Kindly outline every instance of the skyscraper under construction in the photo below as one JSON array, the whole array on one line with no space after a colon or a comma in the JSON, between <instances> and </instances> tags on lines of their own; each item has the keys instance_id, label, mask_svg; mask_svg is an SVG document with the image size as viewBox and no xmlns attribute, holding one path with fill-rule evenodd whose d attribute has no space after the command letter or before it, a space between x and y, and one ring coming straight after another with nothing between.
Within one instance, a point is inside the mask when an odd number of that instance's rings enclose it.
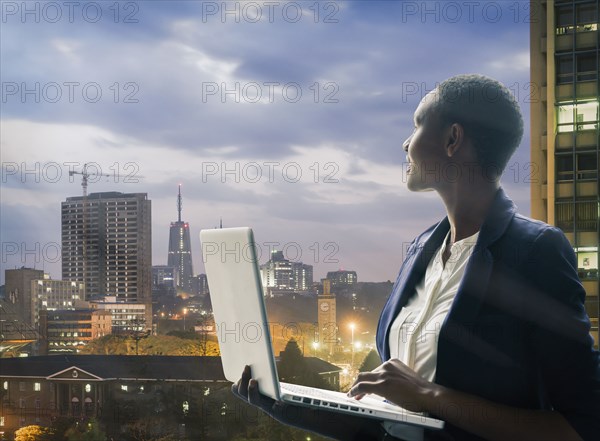
<instances>
[{"instance_id":1,"label":"skyscraper under construction","mask_svg":"<svg viewBox=\"0 0 600 441\"><path fill-rule=\"evenodd\" d=\"M151 307L151 202L145 193L100 192L82 196L69 197L61 204L62 214L62 279L69 281L85 282L85 299L107 296L115 296L118 302L147 304L145 326L150 327L152 322Z\"/></svg>"}]
</instances>

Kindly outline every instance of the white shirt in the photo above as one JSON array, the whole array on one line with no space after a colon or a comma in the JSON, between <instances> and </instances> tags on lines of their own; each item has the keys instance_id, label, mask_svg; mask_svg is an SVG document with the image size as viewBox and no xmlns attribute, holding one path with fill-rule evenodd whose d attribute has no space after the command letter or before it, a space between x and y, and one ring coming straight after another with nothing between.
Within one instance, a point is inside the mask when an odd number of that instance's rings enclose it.
<instances>
[{"instance_id":1,"label":"white shirt","mask_svg":"<svg viewBox=\"0 0 600 441\"><path fill-rule=\"evenodd\" d=\"M462 278L469 258L477 241L479 231L471 236L456 242L450 246L450 256L444 266L442 257L447 245L450 233L449 231L446 238L429 263L423 278L415 287L415 293L401 310L391 325L389 339L390 358L397 358L426 380L434 382L436 370L438 337L442 325L450 309ZM384 427L391 435L411 440L422 439L422 429L394 423L384 423Z\"/></svg>"}]
</instances>

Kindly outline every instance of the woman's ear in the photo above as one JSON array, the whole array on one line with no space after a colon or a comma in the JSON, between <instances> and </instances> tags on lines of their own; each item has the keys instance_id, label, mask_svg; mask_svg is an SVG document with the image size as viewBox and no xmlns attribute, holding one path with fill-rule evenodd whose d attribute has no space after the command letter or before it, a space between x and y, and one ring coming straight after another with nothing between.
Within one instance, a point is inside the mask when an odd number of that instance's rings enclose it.
<instances>
[{"instance_id":1,"label":"woman's ear","mask_svg":"<svg viewBox=\"0 0 600 441\"><path fill-rule=\"evenodd\" d=\"M446 144L446 148L447 156L451 157L455 156L463 145L465 140L464 128L461 124L457 123L453 123L448 127L447 131Z\"/></svg>"}]
</instances>

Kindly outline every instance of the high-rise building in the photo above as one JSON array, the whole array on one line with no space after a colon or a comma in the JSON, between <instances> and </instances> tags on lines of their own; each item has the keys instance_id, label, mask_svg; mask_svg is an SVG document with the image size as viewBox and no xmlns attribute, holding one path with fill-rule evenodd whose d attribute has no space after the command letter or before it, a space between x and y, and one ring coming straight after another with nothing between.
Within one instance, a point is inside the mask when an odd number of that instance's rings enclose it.
<instances>
[{"instance_id":1,"label":"high-rise building","mask_svg":"<svg viewBox=\"0 0 600 441\"><path fill-rule=\"evenodd\" d=\"M338 271L327 272L327 277L331 282L331 288L342 287L348 287L357 283L357 275L356 271L338 270Z\"/></svg>"},{"instance_id":2,"label":"high-rise building","mask_svg":"<svg viewBox=\"0 0 600 441\"><path fill-rule=\"evenodd\" d=\"M531 155L531 216L561 228L575 249L578 271L586 291L586 308L592 322L592 334L598 343L599 292L598 251L600 242L599 213L600 208L598 172L599 168L599 101L600 43L598 27L599 11L599 0L583 0L553 1L531 0L532 15L530 36L531 58L531 83L528 89L531 93Z\"/></svg>"},{"instance_id":3,"label":"high-rise building","mask_svg":"<svg viewBox=\"0 0 600 441\"><path fill-rule=\"evenodd\" d=\"M269 290L293 290L293 274L291 262L287 259L285 257L282 251L273 250L271 253L270 260L264 264L260 266L263 287Z\"/></svg>"},{"instance_id":4,"label":"high-rise building","mask_svg":"<svg viewBox=\"0 0 600 441\"><path fill-rule=\"evenodd\" d=\"M31 323L36 327L39 323L39 318L41 311L46 310L52 311L55 310L70 310L77 309L84 298L85 288L83 282L56 280L51 279L48 275L44 275L44 279L38 279L31 282L32 301L31 312Z\"/></svg>"},{"instance_id":5,"label":"high-rise building","mask_svg":"<svg viewBox=\"0 0 600 441\"><path fill-rule=\"evenodd\" d=\"M152 287L153 295L169 295L174 296L176 295L175 274L175 268L164 265L156 265L152 267Z\"/></svg>"},{"instance_id":6,"label":"high-rise building","mask_svg":"<svg viewBox=\"0 0 600 441\"><path fill-rule=\"evenodd\" d=\"M305 264L301 262L291 262L294 281L294 286L296 291L309 291L312 289L313 281L313 265Z\"/></svg>"},{"instance_id":7,"label":"high-rise building","mask_svg":"<svg viewBox=\"0 0 600 441\"><path fill-rule=\"evenodd\" d=\"M313 266L299 262L292 262L285 258L283 251L273 250L271 253L270 260L259 267L263 286L267 295L281 294L287 291L294 292L308 291L312 288L313 276Z\"/></svg>"},{"instance_id":8,"label":"high-rise building","mask_svg":"<svg viewBox=\"0 0 600 441\"><path fill-rule=\"evenodd\" d=\"M32 289L32 281L39 279L44 279L44 272L40 270L23 267L19 269L9 269L5 270L5 294L6 302L12 305L12 308L17 316L17 320L28 326L33 326L32 318L34 314L33 310L34 300Z\"/></svg>"},{"instance_id":9,"label":"high-rise building","mask_svg":"<svg viewBox=\"0 0 600 441\"><path fill-rule=\"evenodd\" d=\"M151 304L152 271L151 254L151 202L144 193L101 192L86 196L70 197L62 204L62 280L85 282L86 299L107 295L114 296L120 301L130 303ZM147 326L151 327L151 313L147 317Z\"/></svg>"},{"instance_id":10,"label":"high-rise building","mask_svg":"<svg viewBox=\"0 0 600 441\"><path fill-rule=\"evenodd\" d=\"M199 274L192 278L192 293L195 295L205 296L209 293L208 284L206 274Z\"/></svg>"},{"instance_id":11,"label":"high-rise building","mask_svg":"<svg viewBox=\"0 0 600 441\"><path fill-rule=\"evenodd\" d=\"M191 279L193 276L193 271L190 234L189 224L181 219L182 209L181 184L180 186L177 200L178 216L178 221L171 223L170 228L168 255L168 260L167 265L175 268L176 286L181 289L187 292L191 292L192 288L191 283Z\"/></svg>"}]
</instances>

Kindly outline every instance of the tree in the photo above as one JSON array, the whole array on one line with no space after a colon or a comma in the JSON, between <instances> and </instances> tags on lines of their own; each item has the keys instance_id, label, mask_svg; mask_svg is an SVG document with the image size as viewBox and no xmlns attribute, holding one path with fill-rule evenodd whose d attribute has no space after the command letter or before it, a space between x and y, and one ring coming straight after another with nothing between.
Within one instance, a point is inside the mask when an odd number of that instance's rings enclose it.
<instances>
[{"instance_id":1,"label":"tree","mask_svg":"<svg viewBox=\"0 0 600 441\"><path fill-rule=\"evenodd\" d=\"M51 435L52 435L52 431L48 428L36 425L29 425L31 426L26 426L19 429L15 432L15 441L44 441L49 440Z\"/></svg>"},{"instance_id":2,"label":"tree","mask_svg":"<svg viewBox=\"0 0 600 441\"><path fill-rule=\"evenodd\" d=\"M201 355L216 356L220 354L218 346L215 341L207 341L205 347L202 346L200 339L193 340L188 338L180 338L175 336L163 335L152 336L152 335L139 341L137 352L140 355L188 355L197 356ZM112 335L108 335L94 340L80 350L80 354L121 355L136 355L136 342L127 336Z\"/></svg>"},{"instance_id":3,"label":"tree","mask_svg":"<svg viewBox=\"0 0 600 441\"><path fill-rule=\"evenodd\" d=\"M307 368L302 353L296 340L292 338L288 342L284 350L281 354L278 369L282 381L293 383L297 382L301 377L307 373Z\"/></svg>"},{"instance_id":4,"label":"tree","mask_svg":"<svg viewBox=\"0 0 600 441\"><path fill-rule=\"evenodd\" d=\"M316 372L311 371L295 339L291 338L286 345L285 349L281 353L279 362L277 368L280 379L282 381L300 385L325 389L333 388Z\"/></svg>"},{"instance_id":5,"label":"tree","mask_svg":"<svg viewBox=\"0 0 600 441\"><path fill-rule=\"evenodd\" d=\"M359 368L359 372L367 372L371 371L377 367L381 364L381 360L377 352L372 349L363 360L363 361Z\"/></svg>"},{"instance_id":6,"label":"tree","mask_svg":"<svg viewBox=\"0 0 600 441\"><path fill-rule=\"evenodd\" d=\"M97 421L93 419L90 419L87 424L88 425L75 424L65 431L64 438L69 441L106 441L106 435L100 428Z\"/></svg>"}]
</instances>

